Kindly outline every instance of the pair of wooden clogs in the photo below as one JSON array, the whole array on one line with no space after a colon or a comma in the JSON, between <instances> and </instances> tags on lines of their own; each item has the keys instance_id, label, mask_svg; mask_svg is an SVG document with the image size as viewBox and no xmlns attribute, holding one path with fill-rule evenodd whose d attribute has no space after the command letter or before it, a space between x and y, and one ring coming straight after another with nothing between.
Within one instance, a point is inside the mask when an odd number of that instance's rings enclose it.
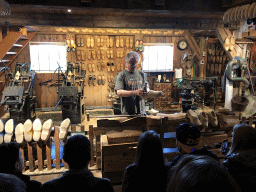
<instances>
[{"instance_id":1,"label":"pair of wooden clogs","mask_svg":"<svg viewBox=\"0 0 256 192\"><path fill-rule=\"evenodd\" d=\"M201 126L202 128L201 132L202 131L206 131L208 128L208 127L210 123L213 127L217 127L218 125L218 119L216 114L213 110L207 113L207 112L202 111L198 113L191 109L187 111L187 117L190 121L190 122L196 126Z\"/></svg>"}]
</instances>

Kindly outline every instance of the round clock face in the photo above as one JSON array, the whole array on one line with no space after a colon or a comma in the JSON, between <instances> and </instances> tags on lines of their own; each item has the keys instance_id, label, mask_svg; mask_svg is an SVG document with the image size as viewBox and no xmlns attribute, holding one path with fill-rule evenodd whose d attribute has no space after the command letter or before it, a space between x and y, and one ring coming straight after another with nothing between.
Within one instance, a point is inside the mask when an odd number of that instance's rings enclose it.
<instances>
[{"instance_id":1,"label":"round clock face","mask_svg":"<svg viewBox=\"0 0 256 192\"><path fill-rule=\"evenodd\" d=\"M178 42L178 47L181 51L182 50L186 49L188 44L187 43L185 40L182 40Z\"/></svg>"}]
</instances>

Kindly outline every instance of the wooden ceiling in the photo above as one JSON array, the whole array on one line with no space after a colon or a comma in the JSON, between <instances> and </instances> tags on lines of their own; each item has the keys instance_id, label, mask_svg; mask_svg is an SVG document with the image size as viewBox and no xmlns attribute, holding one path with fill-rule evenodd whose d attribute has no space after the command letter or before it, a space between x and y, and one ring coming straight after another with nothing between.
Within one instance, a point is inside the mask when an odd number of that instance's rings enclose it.
<instances>
[{"instance_id":1,"label":"wooden ceiling","mask_svg":"<svg viewBox=\"0 0 256 192\"><path fill-rule=\"evenodd\" d=\"M41 5L29 5L11 4L11 16L0 16L0 25L5 25L6 21L12 26L52 26L79 27L102 28L120 28L167 29L207 29L212 30L217 28L215 27L223 27L222 19L224 12L222 11L181 11L159 10L126 9L82 7L76 7ZM71 8L71 12L67 11Z\"/></svg>"}]
</instances>

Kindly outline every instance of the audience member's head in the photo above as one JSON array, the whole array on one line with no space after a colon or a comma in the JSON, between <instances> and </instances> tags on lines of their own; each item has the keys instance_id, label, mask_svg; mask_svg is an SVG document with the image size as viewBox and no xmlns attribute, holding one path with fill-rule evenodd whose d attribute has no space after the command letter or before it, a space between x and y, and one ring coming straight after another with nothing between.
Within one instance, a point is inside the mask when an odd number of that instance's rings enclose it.
<instances>
[{"instance_id":1,"label":"audience member's head","mask_svg":"<svg viewBox=\"0 0 256 192\"><path fill-rule=\"evenodd\" d=\"M232 140L231 148L227 155L227 156L237 151L241 151L249 149L255 149L256 147L256 130L252 127L247 124L246 124L240 123L242 124L238 124L233 127Z\"/></svg>"},{"instance_id":2,"label":"audience member's head","mask_svg":"<svg viewBox=\"0 0 256 192\"><path fill-rule=\"evenodd\" d=\"M180 152L185 153L190 153L194 151L199 143L201 134L200 130L194 125L189 123L185 123L178 125L176 128L176 141Z\"/></svg>"},{"instance_id":3,"label":"audience member's head","mask_svg":"<svg viewBox=\"0 0 256 192\"><path fill-rule=\"evenodd\" d=\"M64 152L63 157L64 161L68 164L70 169L82 169L88 166L88 164L91 158L91 151L90 142L86 136L80 135L74 135L67 139L67 140L64 146Z\"/></svg>"},{"instance_id":4,"label":"audience member's head","mask_svg":"<svg viewBox=\"0 0 256 192\"><path fill-rule=\"evenodd\" d=\"M159 134L152 130L150 130L143 133L142 133L138 141L136 154L134 163L137 165L142 166L140 167L151 165L152 168L158 166L164 166L164 160L162 143Z\"/></svg>"},{"instance_id":5,"label":"audience member's head","mask_svg":"<svg viewBox=\"0 0 256 192\"><path fill-rule=\"evenodd\" d=\"M26 192L26 185L22 180L15 176L11 174L8 174L0 173L0 191L5 192Z\"/></svg>"},{"instance_id":6,"label":"audience member's head","mask_svg":"<svg viewBox=\"0 0 256 192\"><path fill-rule=\"evenodd\" d=\"M206 156L202 156L187 154L185 154L172 169L170 178L169 179L167 187L167 192L195 192L193 191L200 192L208 191L213 192L227 192L225 191L233 192L241 191L240 190L237 184L224 166L220 164L220 162L210 157Z\"/></svg>"},{"instance_id":7,"label":"audience member's head","mask_svg":"<svg viewBox=\"0 0 256 192\"><path fill-rule=\"evenodd\" d=\"M4 154L4 158L0 158L0 172L3 173L9 173L22 172L22 170L24 166L20 148L19 144L15 142L10 142L12 143L4 143L0 145L0 154Z\"/></svg>"}]
</instances>

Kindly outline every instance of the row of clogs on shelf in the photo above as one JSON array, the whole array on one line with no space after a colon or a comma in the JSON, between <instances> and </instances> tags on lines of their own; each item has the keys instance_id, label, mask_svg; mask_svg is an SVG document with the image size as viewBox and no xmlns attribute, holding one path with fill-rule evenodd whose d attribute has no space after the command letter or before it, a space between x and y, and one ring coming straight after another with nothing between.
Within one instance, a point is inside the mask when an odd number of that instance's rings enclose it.
<instances>
[{"instance_id":1,"label":"row of clogs on shelf","mask_svg":"<svg viewBox=\"0 0 256 192\"><path fill-rule=\"evenodd\" d=\"M33 122L29 119L27 119L24 123L20 123L15 126L14 121L13 119L9 119L5 124L1 119L0 122L0 144L3 143L9 143L15 140L16 142L21 144L25 141L29 142L34 141L36 142L42 140L42 141L46 141L50 138L50 133L53 127L53 122L50 118L42 124L41 120L38 118L33 121ZM70 128L71 122L69 118L67 118L61 122L59 129L60 129L59 134L59 139L65 139L67 135L68 129Z\"/></svg>"}]
</instances>

